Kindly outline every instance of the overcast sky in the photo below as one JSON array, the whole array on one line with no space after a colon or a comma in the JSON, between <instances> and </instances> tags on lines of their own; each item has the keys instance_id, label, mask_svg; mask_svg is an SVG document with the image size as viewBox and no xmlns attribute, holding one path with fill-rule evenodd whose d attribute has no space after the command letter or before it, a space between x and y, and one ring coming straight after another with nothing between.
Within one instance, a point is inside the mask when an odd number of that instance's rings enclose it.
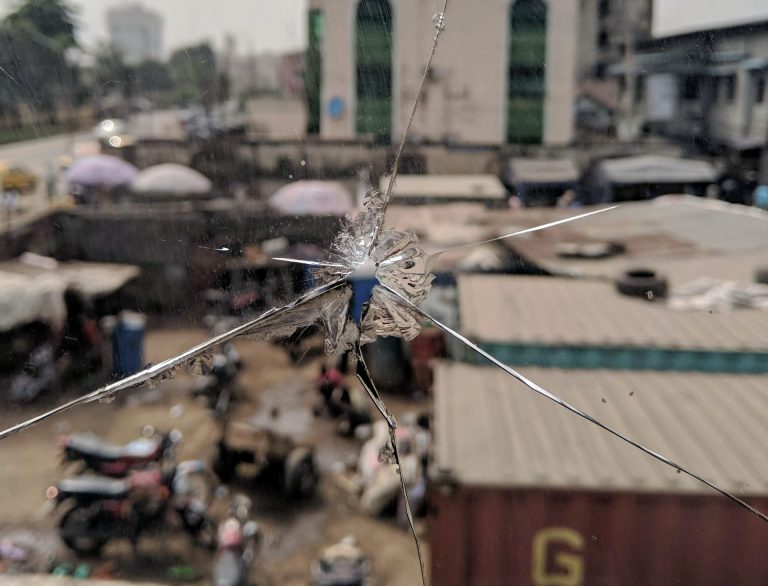
<instances>
[{"instance_id":1,"label":"overcast sky","mask_svg":"<svg viewBox=\"0 0 768 586\"><path fill-rule=\"evenodd\" d=\"M207 39L220 49L228 32L235 36L237 53L264 52L279 52L303 47L305 40L305 0L144 0L144 4L161 13L164 18L164 43L166 54L177 47ZM758 18L768 19L768 0L655 0L655 34L662 35L740 23ZM78 7L82 42L86 48L93 46L96 42L106 40L106 12L111 6L126 4L125 0L69 0L72 5ZM0 4L7 8L17 4L19 0L0 0Z\"/></svg>"}]
</instances>

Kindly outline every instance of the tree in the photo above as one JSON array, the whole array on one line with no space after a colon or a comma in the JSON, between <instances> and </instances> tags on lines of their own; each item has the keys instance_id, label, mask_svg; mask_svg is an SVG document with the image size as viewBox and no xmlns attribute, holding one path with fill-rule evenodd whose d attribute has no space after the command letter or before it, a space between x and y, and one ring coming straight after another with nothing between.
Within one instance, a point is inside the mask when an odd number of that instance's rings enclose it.
<instances>
[{"instance_id":1,"label":"tree","mask_svg":"<svg viewBox=\"0 0 768 586\"><path fill-rule=\"evenodd\" d=\"M30 108L48 113L51 124L56 122L56 104L67 98L73 103L78 93L80 79L74 64L68 62L67 52L77 48L75 33L74 10L63 0L27 0L7 16L0 24L0 64L1 70L0 91L0 110L13 114L21 103L26 103Z\"/></svg>"},{"instance_id":2,"label":"tree","mask_svg":"<svg viewBox=\"0 0 768 586\"><path fill-rule=\"evenodd\" d=\"M4 48L0 53L0 65L2 78L0 82L0 99L4 104L6 109L14 109L21 103L27 103L31 108L41 110L51 115L51 122L55 122L53 115L57 98L64 93L63 88L67 87L69 80L69 67L62 51L56 50L47 38L39 33L35 27L28 22L17 20L13 25L5 21L0 27L0 46Z\"/></svg>"},{"instance_id":3,"label":"tree","mask_svg":"<svg viewBox=\"0 0 768 586\"><path fill-rule=\"evenodd\" d=\"M198 45L178 49L172 53L169 63L171 77L178 93L178 98L183 101L199 101L208 109L216 103L218 95L218 79L215 54L209 44L202 43Z\"/></svg>"},{"instance_id":4,"label":"tree","mask_svg":"<svg viewBox=\"0 0 768 586\"><path fill-rule=\"evenodd\" d=\"M52 42L55 49L61 51L78 45L75 36L76 27L75 22L75 10L64 0L28 0L16 8L6 19L8 23L15 26L21 23L31 26L38 33Z\"/></svg>"},{"instance_id":5,"label":"tree","mask_svg":"<svg viewBox=\"0 0 768 586\"><path fill-rule=\"evenodd\" d=\"M133 71L137 91L145 93L164 92L170 90L172 85L170 70L166 64L155 61L145 61L136 66Z\"/></svg>"}]
</instances>

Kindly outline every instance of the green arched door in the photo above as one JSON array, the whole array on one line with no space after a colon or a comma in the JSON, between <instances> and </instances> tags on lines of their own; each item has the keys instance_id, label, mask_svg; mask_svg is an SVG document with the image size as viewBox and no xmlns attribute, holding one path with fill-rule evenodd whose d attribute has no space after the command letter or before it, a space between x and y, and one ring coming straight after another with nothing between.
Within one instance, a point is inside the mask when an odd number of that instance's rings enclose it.
<instances>
[{"instance_id":1,"label":"green arched door","mask_svg":"<svg viewBox=\"0 0 768 586\"><path fill-rule=\"evenodd\" d=\"M392 117L392 13L390 3L386 0L361 0L357 8L356 25L356 133L361 134L370 134L389 139L391 135Z\"/></svg>"},{"instance_id":2,"label":"green arched door","mask_svg":"<svg viewBox=\"0 0 768 586\"><path fill-rule=\"evenodd\" d=\"M507 100L507 142L540 143L543 137L543 124L545 89L547 7L543 0L517 0L510 6L509 17Z\"/></svg>"}]
</instances>

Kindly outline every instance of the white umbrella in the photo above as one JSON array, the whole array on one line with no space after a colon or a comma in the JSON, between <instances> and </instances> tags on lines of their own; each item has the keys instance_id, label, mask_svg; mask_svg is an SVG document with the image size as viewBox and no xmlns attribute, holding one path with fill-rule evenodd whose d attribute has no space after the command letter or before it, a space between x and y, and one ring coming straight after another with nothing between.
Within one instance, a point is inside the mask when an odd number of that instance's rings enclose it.
<instances>
[{"instance_id":1,"label":"white umbrella","mask_svg":"<svg viewBox=\"0 0 768 586\"><path fill-rule=\"evenodd\" d=\"M211 181L199 172L183 165L167 163L149 167L139 172L131 183L131 190L136 193L157 193L178 195L201 194L210 193L212 186Z\"/></svg>"},{"instance_id":2,"label":"white umbrella","mask_svg":"<svg viewBox=\"0 0 768 586\"><path fill-rule=\"evenodd\" d=\"M347 189L340 183L332 181L303 180L291 183L281 188L268 199L271 207L284 213L294 215L312 215L316 216L329 215L343 215L355 208L353 198Z\"/></svg>"}]
</instances>

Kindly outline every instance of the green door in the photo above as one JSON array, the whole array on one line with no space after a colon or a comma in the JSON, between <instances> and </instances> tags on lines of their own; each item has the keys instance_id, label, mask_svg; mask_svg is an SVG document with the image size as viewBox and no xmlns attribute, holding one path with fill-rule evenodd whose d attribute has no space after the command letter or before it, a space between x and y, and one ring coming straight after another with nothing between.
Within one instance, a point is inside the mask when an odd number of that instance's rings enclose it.
<instances>
[{"instance_id":1,"label":"green door","mask_svg":"<svg viewBox=\"0 0 768 586\"><path fill-rule=\"evenodd\" d=\"M510 7L510 24L507 93L507 141L511 143L541 143L543 136L543 110L545 90L546 34L547 9L543 0L517 0Z\"/></svg>"}]
</instances>

